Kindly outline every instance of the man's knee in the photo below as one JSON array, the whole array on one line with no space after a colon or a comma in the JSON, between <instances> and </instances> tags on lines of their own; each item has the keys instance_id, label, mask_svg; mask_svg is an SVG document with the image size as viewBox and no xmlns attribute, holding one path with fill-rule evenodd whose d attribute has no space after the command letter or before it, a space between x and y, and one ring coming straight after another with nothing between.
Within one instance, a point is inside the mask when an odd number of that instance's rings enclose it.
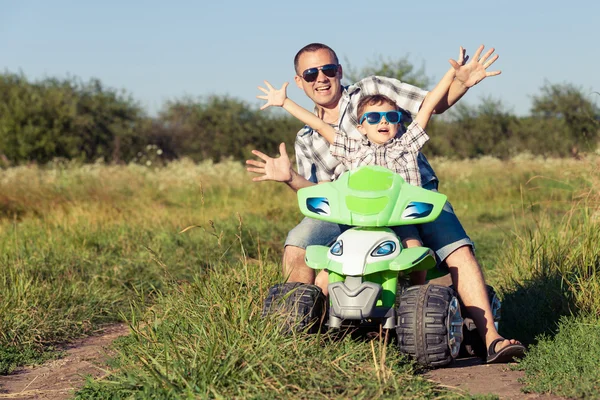
<instances>
[{"instance_id":1,"label":"man's knee","mask_svg":"<svg viewBox=\"0 0 600 400\"><path fill-rule=\"evenodd\" d=\"M454 267L460 268L461 266L468 265L475 265L480 269L479 264L476 258L471 245L463 245L455 250L446 257L445 262L449 268Z\"/></svg>"},{"instance_id":2,"label":"man's knee","mask_svg":"<svg viewBox=\"0 0 600 400\"><path fill-rule=\"evenodd\" d=\"M300 282L309 284L313 284L315 280L315 274L313 270L305 264L305 257L306 249L294 246L288 245L284 247L283 262L283 273L287 282Z\"/></svg>"}]
</instances>

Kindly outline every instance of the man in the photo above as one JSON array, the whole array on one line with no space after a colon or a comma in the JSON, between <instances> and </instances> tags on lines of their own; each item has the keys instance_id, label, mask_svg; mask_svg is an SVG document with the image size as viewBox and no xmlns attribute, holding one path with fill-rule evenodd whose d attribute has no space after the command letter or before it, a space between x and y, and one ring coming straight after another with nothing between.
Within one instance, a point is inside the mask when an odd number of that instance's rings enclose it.
<instances>
[{"instance_id":1,"label":"man","mask_svg":"<svg viewBox=\"0 0 600 400\"><path fill-rule=\"evenodd\" d=\"M366 78L346 88L341 85L343 71L336 54L330 47L319 43L314 43L306 46L297 53L294 62L296 73L295 82L315 104L315 111L322 120L343 130L349 134L359 124L356 120L356 106L361 96L380 93L390 97L410 115L416 114L428 92L396 80L382 77L372 77ZM447 203L441 216L434 222L418 226L423 244L435 251L440 262L444 262L449 269L452 281L467 311L474 321L488 349L488 362L509 362L513 356L522 356L524 348L517 340L501 338L495 327L482 272L473 252L473 244L455 215L451 205ZM320 135L306 127L297 134L295 146L298 168L298 174L293 170L282 143L280 147L280 157L273 159L256 150L252 152L265 162L248 160L249 171L264 174L252 180L274 180L284 182L294 190L321 182L337 178L345 170L340 162L330 154L328 142ZM289 282L313 283L325 290L327 282L315 277L314 271L304 263L306 246L317 244L324 245L341 233L341 226L312 219L306 218L291 231L286 240L283 259L283 271ZM493 48L480 57L484 47L480 46L471 61L462 65L458 70L446 97L436 107L435 112L440 114L457 102L470 88L489 76L499 75L500 71L486 71L498 58ZM437 190L438 179L424 156L420 153L418 158L422 184L425 189Z\"/></svg>"}]
</instances>

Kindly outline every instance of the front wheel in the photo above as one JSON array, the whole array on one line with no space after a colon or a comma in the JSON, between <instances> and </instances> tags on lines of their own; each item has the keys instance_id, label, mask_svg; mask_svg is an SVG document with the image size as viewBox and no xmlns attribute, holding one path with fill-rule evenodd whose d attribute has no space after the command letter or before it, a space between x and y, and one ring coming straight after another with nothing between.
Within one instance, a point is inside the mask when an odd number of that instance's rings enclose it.
<instances>
[{"instance_id":1,"label":"front wheel","mask_svg":"<svg viewBox=\"0 0 600 400\"><path fill-rule=\"evenodd\" d=\"M264 317L274 314L280 317L280 322L282 325L283 332L300 331L307 331L310 333L318 331L320 323L325 312L326 300L324 294L318 286L294 282L286 282L288 283L277 284L270 288L267 296L264 301L262 315Z\"/></svg>"},{"instance_id":2,"label":"front wheel","mask_svg":"<svg viewBox=\"0 0 600 400\"><path fill-rule=\"evenodd\" d=\"M463 321L458 300L455 291L449 287L434 285L411 286L399 296L397 308L398 322L396 330L400 351L414 357L419 364L430 367L440 367L450 364L458 355L462 340L462 329Z\"/></svg>"}]
</instances>

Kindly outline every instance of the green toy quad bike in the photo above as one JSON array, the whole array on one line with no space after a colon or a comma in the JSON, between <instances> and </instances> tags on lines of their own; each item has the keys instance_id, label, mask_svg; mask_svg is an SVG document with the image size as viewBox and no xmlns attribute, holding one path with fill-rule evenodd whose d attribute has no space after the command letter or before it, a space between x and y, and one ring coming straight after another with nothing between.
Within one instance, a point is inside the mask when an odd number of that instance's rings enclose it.
<instances>
[{"instance_id":1,"label":"green toy quad bike","mask_svg":"<svg viewBox=\"0 0 600 400\"><path fill-rule=\"evenodd\" d=\"M406 275L413 271L431 270L437 265L432 250L424 247L403 248L399 239L390 226L428 223L438 218L447 199L445 195L406 184L401 176L383 167L366 166L345 173L336 181L301 189L298 193L299 206L303 214L312 218L352 226L340 235L332 246L308 246L306 253L306 264L314 270L328 270L329 305L326 313L328 329L338 329L347 322L358 324L381 324L384 329L395 329L399 350L410 355L423 365L437 367L448 364L458 357L463 341L463 326L466 322L461 315L461 307L455 291L451 287L436 285L418 285L399 290L399 275ZM264 306L264 314L283 309L288 311L288 323L296 329L316 329L315 321L324 315L325 297L317 286L298 283L286 283L272 286ZM465 332L472 341L462 348L462 353L475 354L485 348L469 318ZM494 310L499 312L499 303L492 289L488 287Z\"/></svg>"}]
</instances>

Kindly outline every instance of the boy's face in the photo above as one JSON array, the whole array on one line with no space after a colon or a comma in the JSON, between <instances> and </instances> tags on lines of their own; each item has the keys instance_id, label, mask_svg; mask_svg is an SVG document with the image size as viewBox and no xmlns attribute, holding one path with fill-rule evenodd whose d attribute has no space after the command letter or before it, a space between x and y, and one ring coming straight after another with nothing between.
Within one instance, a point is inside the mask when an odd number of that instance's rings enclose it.
<instances>
[{"instance_id":1,"label":"boy's face","mask_svg":"<svg viewBox=\"0 0 600 400\"><path fill-rule=\"evenodd\" d=\"M377 144L383 144L395 137L398 131L398 123L392 124L388 122L385 116L382 116L380 122L372 125L368 123L366 119L359 125L357 127L360 133L367 136L370 141ZM371 105L367 106L359 117L359 121L365 113L372 112L376 112L397 111L398 108L386 103L375 105Z\"/></svg>"},{"instance_id":2,"label":"boy's face","mask_svg":"<svg viewBox=\"0 0 600 400\"><path fill-rule=\"evenodd\" d=\"M342 74L342 69L339 65L335 76L329 77L320 69L317 76L312 82L308 82L302 77L302 73L307 70L313 68L318 68L327 65L336 65L335 57L326 49L320 49L313 52L306 52L301 55L298 60L298 73L300 74L295 76L295 81L298 87L303 90L308 97L317 105L329 108L335 108L337 105L341 96L342 88L341 84Z\"/></svg>"}]
</instances>

